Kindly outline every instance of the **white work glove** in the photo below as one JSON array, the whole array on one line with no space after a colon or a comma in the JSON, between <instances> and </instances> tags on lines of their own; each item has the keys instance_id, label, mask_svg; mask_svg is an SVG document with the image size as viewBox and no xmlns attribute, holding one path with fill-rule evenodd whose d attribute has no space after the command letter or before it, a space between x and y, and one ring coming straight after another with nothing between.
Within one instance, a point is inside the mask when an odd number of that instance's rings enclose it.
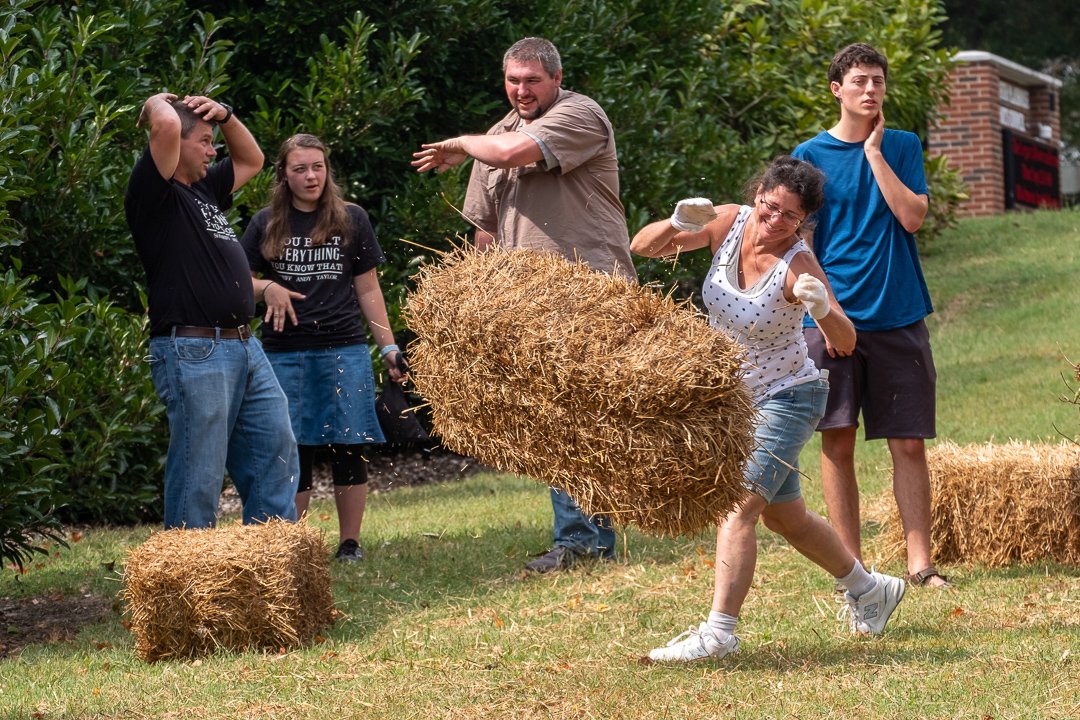
<instances>
[{"instance_id":1,"label":"white work glove","mask_svg":"<svg viewBox=\"0 0 1080 720\"><path fill-rule=\"evenodd\" d=\"M830 311L828 294L824 285L821 281L812 275L803 272L797 279L793 287L793 294L806 308L813 319L818 320L825 317Z\"/></svg>"},{"instance_id":2,"label":"white work glove","mask_svg":"<svg viewBox=\"0 0 1080 720\"><path fill-rule=\"evenodd\" d=\"M707 198L691 198L680 200L677 204L670 221L675 229L686 232L699 232L703 230L705 225L716 217L716 213L712 201Z\"/></svg>"}]
</instances>

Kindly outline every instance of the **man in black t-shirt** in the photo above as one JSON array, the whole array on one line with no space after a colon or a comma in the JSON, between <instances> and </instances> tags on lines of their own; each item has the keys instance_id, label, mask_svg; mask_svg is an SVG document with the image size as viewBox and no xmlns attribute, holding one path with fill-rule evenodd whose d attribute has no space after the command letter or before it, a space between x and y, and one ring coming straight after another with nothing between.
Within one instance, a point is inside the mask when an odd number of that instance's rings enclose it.
<instances>
[{"instance_id":1,"label":"man in black t-shirt","mask_svg":"<svg viewBox=\"0 0 1080 720\"><path fill-rule=\"evenodd\" d=\"M124 210L148 279L151 372L157 393L167 407L170 441L165 476L165 528L215 526L218 501L226 469L243 501L245 524L273 517L295 520L294 499L298 472L297 455L285 397L259 343L249 330L255 299L246 257L223 211L231 206L231 195L261 170L264 157L254 138L229 107L204 96L187 96L182 101L170 93L159 93L145 101L138 123L149 127L149 146L132 169ZM230 157L215 163L214 128L220 128Z\"/></svg>"}]
</instances>

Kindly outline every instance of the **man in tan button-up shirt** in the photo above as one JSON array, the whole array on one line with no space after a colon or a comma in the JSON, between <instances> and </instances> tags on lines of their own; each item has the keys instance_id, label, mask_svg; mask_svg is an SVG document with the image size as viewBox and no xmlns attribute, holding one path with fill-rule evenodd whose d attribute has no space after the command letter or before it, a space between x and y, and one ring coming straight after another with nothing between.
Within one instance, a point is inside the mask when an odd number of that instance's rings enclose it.
<instances>
[{"instance_id":1,"label":"man in tan button-up shirt","mask_svg":"<svg viewBox=\"0 0 1080 720\"><path fill-rule=\"evenodd\" d=\"M596 271L614 274L637 281L631 258L624 210L620 201L617 156L613 129L603 109L589 97L561 88L562 72L558 51L548 40L524 37L504 54L504 86L513 109L484 135L466 135L423 145L412 163L419 170L441 172L475 158L463 211L476 228L475 241L481 250L493 244L503 247L556 252L572 260L580 260ZM614 557L615 536L609 520L601 516L586 517L566 492L552 487L551 494L555 518L554 547L525 566L531 572L546 572L567 568L580 556Z\"/></svg>"}]
</instances>

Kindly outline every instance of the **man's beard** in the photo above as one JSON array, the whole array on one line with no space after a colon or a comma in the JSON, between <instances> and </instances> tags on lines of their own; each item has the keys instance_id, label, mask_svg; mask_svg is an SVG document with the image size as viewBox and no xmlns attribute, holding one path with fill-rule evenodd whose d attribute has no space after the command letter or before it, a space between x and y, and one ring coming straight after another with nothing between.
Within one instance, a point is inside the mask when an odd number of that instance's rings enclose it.
<instances>
[{"instance_id":1,"label":"man's beard","mask_svg":"<svg viewBox=\"0 0 1080 720\"><path fill-rule=\"evenodd\" d=\"M517 110L519 117L523 120L530 121L538 118L543 115L546 109L538 104L537 102L532 109L528 111L522 111L519 106L515 105L515 110Z\"/></svg>"}]
</instances>

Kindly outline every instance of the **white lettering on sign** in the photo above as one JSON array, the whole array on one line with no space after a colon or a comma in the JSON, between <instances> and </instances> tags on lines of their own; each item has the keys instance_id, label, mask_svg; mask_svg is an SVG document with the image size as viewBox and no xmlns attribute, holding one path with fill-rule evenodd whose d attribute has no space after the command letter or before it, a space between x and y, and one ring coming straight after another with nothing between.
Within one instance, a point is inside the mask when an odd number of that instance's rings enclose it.
<instances>
[{"instance_id":1,"label":"white lettering on sign","mask_svg":"<svg viewBox=\"0 0 1080 720\"><path fill-rule=\"evenodd\" d=\"M1002 106L999 109L999 119L1002 126L1006 127L1026 133L1027 132L1026 121L1026 117L1023 112Z\"/></svg>"},{"instance_id":2,"label":"white lettering on sign","mask_svg":"<svg viewBox=\"0 0 1080 720\"><path fill-rule=\"evenodd\" d=\"M1002 80L999 83L999 101L1025 109L1030 109L1030 94L1027 89Z\"/></svg>"}]
</instances>

